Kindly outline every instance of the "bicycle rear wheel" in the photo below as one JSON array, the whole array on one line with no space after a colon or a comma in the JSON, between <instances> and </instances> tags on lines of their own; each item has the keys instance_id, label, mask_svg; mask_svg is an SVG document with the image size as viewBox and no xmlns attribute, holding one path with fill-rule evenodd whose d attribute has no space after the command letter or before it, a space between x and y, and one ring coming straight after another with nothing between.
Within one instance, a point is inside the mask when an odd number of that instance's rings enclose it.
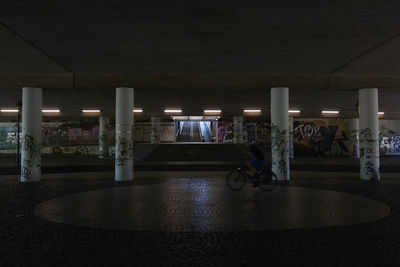
<instances>
[{"instance_id":1,"label":"bicycle rear wheel","mask_svg":"<svg viewBox=\"0 0 400 267\"><path fill-rule=\"evenodd\" d=\"M239 190L243 188L245 186L246 182L246 178L244 174L241 172L236 170L229 173L226 178L226 182L228 187L233 190Z\"/></svg>"},{"instance_id":2,"label":"bicycle rear wheel","mask_svg":"<svg viewBox=\"0 0 400 267\"><path fill-rule=\"evenodd\" d=\"M278 182L276 174L274 173L270 170L265 170L260 174L259 179L259 185L262 190L267 191L271 191L276 187Z\"/></svg>"}]
</instances>

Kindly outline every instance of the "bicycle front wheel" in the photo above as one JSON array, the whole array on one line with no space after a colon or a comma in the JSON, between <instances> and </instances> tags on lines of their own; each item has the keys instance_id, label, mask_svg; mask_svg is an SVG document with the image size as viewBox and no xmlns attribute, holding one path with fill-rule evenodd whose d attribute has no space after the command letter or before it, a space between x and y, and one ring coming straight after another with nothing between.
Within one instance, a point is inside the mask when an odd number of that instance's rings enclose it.
<instances>
[{"instance_id":1,"label":"bicycle front wheel","mask_svg":"<svg viewBox=\"0 0 400 267\"><path fill-rule=\"evenodd\" d=\"M277 185L277 177L275 173L274 173L270 170L265 170L260 174L259 181L259 185L262 190L267 191L272 191Z\"/></svg>"},{"instance_id":2,"label":"bicycle front wheel","mask_svg":"<svg viewBox=\"0 0 400 267\"><path fill-rule=\"evenodd\" d=\"M246 181L246 177L245 176L242 172L236 170L229 173L226 178L226 182L228 187L233 190L238 190L242 189L245 185Z\"/></svg>"}]
</instances>

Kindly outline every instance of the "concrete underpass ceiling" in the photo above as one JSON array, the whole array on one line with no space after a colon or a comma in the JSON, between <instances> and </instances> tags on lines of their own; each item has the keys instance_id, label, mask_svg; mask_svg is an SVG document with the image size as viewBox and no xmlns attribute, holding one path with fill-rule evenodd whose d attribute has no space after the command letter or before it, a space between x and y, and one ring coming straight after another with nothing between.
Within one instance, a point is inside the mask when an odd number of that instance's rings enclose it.
<instances>
[{"instance_id":1,"label":"concrete underpass ceiling","mask_svg":"<svg viewBox=\"0 0 400 267\"><path fill-rule=\"evenodd\" d=\"M357 88L380 87L380 108L393 118L400 118L400 110L397 106L400 83L400 1L301 1L294 0L254 1L250 3L236 0L173 1L138 1L26 0L22 1L2 0L0 4L0 107L13 106L20 95L20 86L36 86L44 88L44 105L59 107L72 117L80 115L79 111L85 107L99 107L112 114L114 107L114 88L118 86L131 86L135 88L135 103L145 109L145 116L151 113L161 113L165 107L180 107L188 114L199 114L206 108L221 108L226 115L237 114L244 107L259 107L267 112L269 108L269 98L264 90L274 86L288 86L291 90L291 107L302 109L302 116L319 116L321 109L338 109L343 111L342 116L351 116L356 110Z\"/></svg>"}]
</instances>

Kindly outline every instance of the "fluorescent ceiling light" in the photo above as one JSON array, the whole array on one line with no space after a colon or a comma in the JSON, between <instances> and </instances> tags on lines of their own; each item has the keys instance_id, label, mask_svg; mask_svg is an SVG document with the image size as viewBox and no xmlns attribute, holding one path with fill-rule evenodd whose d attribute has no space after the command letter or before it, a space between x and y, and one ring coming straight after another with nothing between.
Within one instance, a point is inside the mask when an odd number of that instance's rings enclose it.
<instances>
[{"instance_id":1,"label":"fluorescent ceiling light","mask_svg":"<svg viewBox=\"0 0 400 267\"><path fill-rule=\"evenodd\" d=\"M172 116L173 120L188 120L188 116Z\"/></svg>"},{"instance_id":2,"label":"fluorescent ceiling light","mask_svg":"<svg viewBox=\"0 0 400 267\"><path fill-rule=\"evenodd\" d=\"M386 113L384 112L378 112L378 115L384 115Z\"/></svg>"},{"instance_id":3,"label":"fluorescent ceiling light","mask_svg":"<svg viewBox=\"0 0 400 267\"><path fill-rule=\"evenodd\" d=\"M60 109L43 109L42 112L45 113L59 113L60 111Z\"/></svg>"},{"instance_id":4,"label":"fluorescent ceiling light","mask_svg":"<svg viewBox=\"0 0 400 267\"><path fill-rule=\"evenodd\" d=\"M214 120L219 117L221 116L204 115L206 116L203 116L203 120L207 121L208 120Z\"/></svg>"},{"instance_id":5,"label":"fluorescent ceiling light","mask_svg":"<svg viewBox=\"0 0 400 267\"><path fill-rule=\"evenodd\" d=\"M0 111L3 112L14 113L18 113L18 109L1 109Z\"/></svg>"},{"instance_id":6,"label":"fluorescent ceiling light","mask_svg":"<svg viewBox=\"0 0 400 267\"><path fill-rule=\"evenodd\" d=\"M320 112L323 114L338 114L339 112L340 111L335 111L329 110L331 111L324 110Z\"/></svg>"},{"instance_id":7,"label":"fluorescent ceiling light","mask_svg":"<svg viewBox=\"0 0 400 267\"><path fill-rule=\"evenodd\" d=\"M98 109L85 109L81 111L84 113L97 113L102 112Z\"/></svg>"},{"instance_id":8,"label":"fluorescent ceiling light","mask_svg":"<svg viewBox=\"0 0 400 267\"><path fill-rule=\"evenodd\" d=\"M138 109L134 109L133 112L136 113L142 113L143 111L143 109L142 109L136 108Z\"/></svg>"},{"instance_id":9,"label":"fluorescent ceiling light","mask_svg":"<svg viewBox=\"0 0 400 267\"><path fill-rule=\"evenodd\" d=\"M300 113L300 110L290 110L287 112L292 113Z\"/></svg>"},{"instance_id":10,"label":"fluorescent ceiling light","mask_svg":"<svg viewBox=\"0 0 400 267\"><path fill-rule=\"evenodd\" d=\"M194 120L195 121L199 120L203 120L203 116L189 116L189 120L192 121Z\"/></svg>"},{"instance_id":11,"label":"fluorescent ceiling light","mask_svg":"<svg viewBox=\"0 0 400 267\"><path fill-rule=\"evenodd\" d=\"M212 109L208 110L204 110L204 113L221 113L221 110L216 110L218 109L214 110L210 110Z\"/></svg>"},{"instance_id":12,"label":"fluorescent ceiling light","mask_svg":"<svg viewBox=\"0 0 400 267\"><path fill-rule=\"evenodd\" d=\"M167 113L180 113L183 111L180 109L165 109L164 112Z\"/></svg>"},{"instance_id":13,"label":"fluorescent ceiling light","mask_svg":"<svg viewBox=\"0 0 400 267\"><path fill-rule=\"evenodd\" d=\"M247 113L260 113L261 111L261 109L244 109L244 112Z\"/></svg>"}]
</instances>

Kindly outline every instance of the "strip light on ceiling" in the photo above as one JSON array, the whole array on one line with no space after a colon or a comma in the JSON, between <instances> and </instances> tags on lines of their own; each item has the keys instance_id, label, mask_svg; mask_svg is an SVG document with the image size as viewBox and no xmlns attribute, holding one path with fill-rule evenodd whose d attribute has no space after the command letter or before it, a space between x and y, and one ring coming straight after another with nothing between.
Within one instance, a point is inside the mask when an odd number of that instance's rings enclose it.
<instances>
[{"instance_id":1,"label":"strip light on ceiling","mask_svg":"<svg viewBox=\"0 0 400 267\"><path fill-rule=\"evenodd\" d=\"M384 115L386 113L384 112L378 112L378 115Z\"/></svg>"},{"instance_id":2,"label":"strip light on ceiling","mask_svg":"<svg viewBox=\"0 0 400 267\"><path fill-rule=\"evenodd\" d=\"M192 121L198 121L203 120L204 117L202 116L189 116L189 120Z\"/></svg>"},{"instance_id":3,"label":"strip light on ceiling","mask_svg":"<svg viewBox=\"0 0 400 267\"><path fill-rule=\"evenodd\" d=\"M244 109L244 112L247 113L261 113L261 109Z\"/></svg>"},{"instance_id":4,"label":"strip light on ceiling","mask_svg":"<svg viewBox=\"0 0 400 267\"><path fill-rule=\"evenodd\" d=\"M165 109L164 112L167 113L180 113L183 111L180 109Z\"/></svg>"},{"instance_id":5,"label":"strip light on ceiling","mask_svg":"<svg viewBox=\"0 0 400 267\"><path fill-rule=\"evenodd\" d=\"M320 112L323 114L339 114L339 111L328 110L324 110Z\"/></svg>"},{"instance_id":6,"label":"strip light on ceiling","mask_svg":"<svg viewBox=\"0 0 400 267\"><path fill-rule=\"evenodd\" d=\"M143 111L143 109L142 109L136 108L138 109L134 109L133 112L136 113L142 113Z\"/></svg>"},{"instance_id":7,"label":"strip light on ceiling","mask_svg":"<svg viewBox=\"0 0 400 267\"><path fill-rule=\"evenodd\" d=\"M288 110L289 113L300 113L300 110Z\"/></svg>"},{"instance_id":8,"label":"strip light on ceiling","mask_svg":"<svg viewBox=\"0 0 400 267\"><path fill-rule=\"evenodd\" d=\"M18 113L19 112L18 109L2 109L0 110L1 112L14 113Z\"/></svg>"},{"instance_id":9,"label":"strip light on ceiling","mask_svg":"<svg viewBox=\"0 0 400 267\"><path fill-rule=\"evenodd\" d=\"M189 117L187 116L172 116L173 120L185 120L183 121L189 120Z\"/></svg>"},{"instance_id":10,"label":"strip light on ceiling","mask_svg":"<svg viewBox=\"0 0 400 267\"><path fill-rule=\"evenodd\" d=\"M215 113L213 114L217 113L221 113L221 110L216 110L218 109L213 110L209 109L211 110L204 110L204 113Z\"/></svg>"},{"instance_id":11,"label":"strip light on ceiling","mask_svg":"<svg viewBox=\"0 0 400 267\"><path fill-rule=\"evenodd\" d=\"M100 113L101 112L100 109L85 109L81 111L84 113Z\"/></svg>"},{"instance_id":12,"label":"strip light on ceiling","mask_svg":"<svg viewBox=\"0 0 400 267\"><path fill-rule=\"evenodd\" d=\"M45 113L59 113L60 111L60 109L43 109L42 112Z\"/></svg>"}]
</instances>

